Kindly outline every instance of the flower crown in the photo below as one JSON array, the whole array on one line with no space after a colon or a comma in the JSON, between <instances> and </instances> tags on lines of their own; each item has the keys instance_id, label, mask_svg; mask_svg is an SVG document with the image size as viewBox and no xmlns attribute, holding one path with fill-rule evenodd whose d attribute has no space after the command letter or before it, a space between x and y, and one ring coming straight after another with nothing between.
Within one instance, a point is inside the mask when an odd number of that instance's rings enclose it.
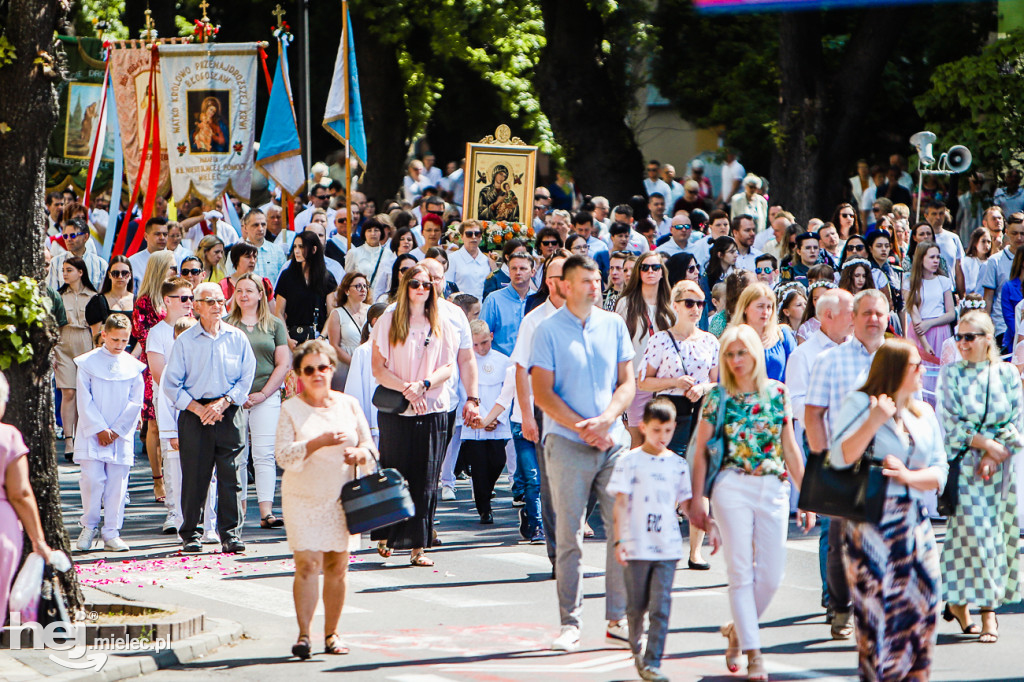
<instances>
[{"instance_id":1,"label":"flower crown","mask_svg":"<svg viewBox=\"0 0 1024 682\"><path fill-rule=\"evenodd\" d=\"M778 286L775 290L775 294L778 301L783 301L788 294L793 290L807 298L807 290L801 283L793 281Z\"/></svg>"},{"instance_id":2,"label":"flower crown","mask_svg":"<svg viewBox=\"0 0 1024 682\"><path fill-rule=\"evenodd\" d=\"M834 282L827 280L817 280L817 281L810 283L808 287L808 293L811 293L818 288L824 287L830 289L838 287Z\"/></svg>"},{"instance_id":3,"label":"flower crown","mask_svg":"<svg viewBox=\"0 0 1024 682\"><path fill-rule=\"evenodd\" d=\"M969 300L965 299L960 302L959 309L961 312L971 310L985 310L986 305L984 300Z\"/></svg>"},{"instance_id":4,"label":"flower crown","mask_svg":"<svg viewBox=\"0 0 1024 682\"><path fill-rule=\"evenodd\" d=\"M863 265L871 269L871 263L865 259L861 258L855 258L846 261L841 268L844 270L849 267L856 265Z\"/></svg>"}]
</instances>

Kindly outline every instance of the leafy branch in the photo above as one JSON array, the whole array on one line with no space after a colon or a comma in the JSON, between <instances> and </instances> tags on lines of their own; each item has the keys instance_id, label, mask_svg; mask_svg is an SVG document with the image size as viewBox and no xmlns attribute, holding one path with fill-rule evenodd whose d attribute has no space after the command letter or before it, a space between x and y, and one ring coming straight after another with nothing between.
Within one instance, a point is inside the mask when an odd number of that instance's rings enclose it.
<instances>
[{"instance_id":1,"label":"leafy branch","mask_svg":"<svg viewBox=\"0 0 1024 682\"><path fill-rule=\"evenodd\" d=\"M33 356L33 348L29 341L32 331L45 328L45 322L50 313L50 301L41 293L38 281L25 276L11 283L5 275L0 275L0 369L6 370L13 364L19 364L29 361Z\"/></svg>"}]
</instances>

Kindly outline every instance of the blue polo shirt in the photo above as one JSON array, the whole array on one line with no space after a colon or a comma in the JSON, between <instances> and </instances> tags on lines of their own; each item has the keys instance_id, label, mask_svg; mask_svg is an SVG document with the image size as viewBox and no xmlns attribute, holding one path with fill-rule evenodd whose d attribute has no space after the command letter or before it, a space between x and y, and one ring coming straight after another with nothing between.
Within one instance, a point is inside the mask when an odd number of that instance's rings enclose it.
<instances>
[{"instance_id":1,"label":"blue polo shirt","mask_svg":"<svg viewBox=\"0 0 1024 682\"><path fill-rule=\"evenodd\" d=\"M535 367L554 372L554 391L567 405L584 419L597 417L608 407L617 385L618 363L633 360L634 351L625 323L620 315L594 307L584 325L565 305L539 325L535 335L530 361L530 371ZM545 430L579 443L584 442L574 431L550 419L545 422ZM617 441L621 436L623 427L620 419L615 421L609 435Z\"/></svg>"},{"instance_id":2,"label":"blue polo shirt","mask_svg":"<svg viewBox=\"0 0 1024 682\"><path fill-rule=\"evenodd\" d=\"M498 351L505 355L511 355L524 314L527 297L521 298L514 288L510 285L506 285L485 298L480 316L487 324L494 335L492 346Z\"/></svg>"}]
</instances>

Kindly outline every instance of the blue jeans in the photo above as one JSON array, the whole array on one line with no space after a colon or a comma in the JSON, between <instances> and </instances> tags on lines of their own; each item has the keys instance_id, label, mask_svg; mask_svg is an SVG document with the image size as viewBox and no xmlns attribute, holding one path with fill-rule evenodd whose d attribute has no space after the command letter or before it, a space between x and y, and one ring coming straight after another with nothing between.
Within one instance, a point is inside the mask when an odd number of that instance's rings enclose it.
<instances>
[{"instance_id":1,"label":"blue jeans","mask_svg":"<svg viewBox=\"0 0 1024 682\"><path fill-rule=\"evenodd\" d=\"M829 545L829 535L830 521L829 517L820 514L817 518L817 522L819 529L819 567L822 589L821 603L823 607L829 607L829 598L827 584L827 560Z\"/></svg>"},{"instance_id":2,"label":"blue jeans","mask_svg":"<svg viewBox=\"0 0 1024 682\"><path fill-rule=\"evenodd\" d=\"M525 512L530 521L528 533L532 535L533 531L542 523L540 495L540 475L538 467L536 444L523 437L521 423L511 422L513 441L517 457L516 478L522 477L522 491L525 496Z\"/></svg>"}]
</instances>

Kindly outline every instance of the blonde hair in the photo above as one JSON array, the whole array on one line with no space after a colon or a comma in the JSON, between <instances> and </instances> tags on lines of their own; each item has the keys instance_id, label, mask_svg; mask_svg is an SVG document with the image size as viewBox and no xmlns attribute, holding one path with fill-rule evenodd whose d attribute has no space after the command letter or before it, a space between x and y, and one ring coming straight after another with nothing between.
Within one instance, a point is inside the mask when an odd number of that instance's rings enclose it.
<instances>
[{"instance_id":1,"label":"blonde hair","mask_svg":"<svg viewBox=\"0 0 1024 682\"><path fill-rule=\"evenodd\" d=\"M273 327L273 321L264 285L260 278L251 273L241 275L235 285L235 293L232 298L236 296L242 281L251 281L256 287L259 295L256 312L257 318L257 328L263 332L270 332ZM242 323L242 312L236 302L226 319L228 324L237 327Z\"/></svg>"},{"instance_id":2,"label":"blonde hair","mask_svg":"<svg viewBox=\"0 0 1024 682\"><path fill-rule=\"evenodd\" d=\"M683 293L692 293L702 298L705 298L705 294L694 281L684 279L676 283L671 290L671 299L673 302L681 300Z\"/></svg>"},{"instance_id":3,"label":"blonde hair","mask_svg":"<svg viewBox=\"0 0 1024 682\"><path fill-rule=\"evenodd\" d=\"M164 311L164 307L162 295L162 287L167 278L167 270L175 265L174 252L163 250L152 254L148 261L146 269L140 285L138 297L147 296L151 299L154 308L158 313Z\"/></svg>"},{"instance_id":4,"label":"blonde hair","mask_svg":"<svg viewBox=\"0 0 1024 682\"><path fill-rule=\"evenodd\" d=\"M195 317L189 317L185 316L178 319L175 323L173 329L175 339L181 334L189 329L199 322Z\"/></svg>"},{"instance_id":5,"label":"blonde hair","mask_svg":"<svg viewBox=\"0 0 1024 682\"><path fill-rule=\"evenodd\" d=\"M391 324L389 331L389 343L393 346L404 344L409 334L411 312L409 294L409 282L418 274L424 273L432 283L432 275L423 263L418 263L405 272L400 279L399 287L396 297L396 306L393 312ZM440 341L442 335L438 297L433 283L427 285L429 293L425 303L424 312L434 336Z\"/></svg>"},{"instance_id":6,"label":"blonde hair","mask_svg":"<svg viewBox=\"0 0 1024 682\"><path fill-rule=\"evenodd\" d=\"M719 363L721 384L730 395L740 393L739 382L726 358L727 349L735 342L741 343L752 357L754 365L752 375L757 391L764 395L768 385L764 347L757 333L751 326L742 323L729 326L719 339L720 347Z\"/></svg>"},{"instance_id":7,"label":"blonde hair","mask_svg":"<svg viewBox=\"0 0 1024 682\"><path fill-rule=\"evenodd\" d=\"M764 330L763 340L774 343L781 337L778 327L778 318L775 313L778 306L776 296L770 287L762 282L756 282L747 286L742 292L737 302L729 326L736 326L748 324L745 317L745 312L748 306L761 298L769 298L773 307L773 313L769 318Z\"/></svg>"},{"instance_id":8,"label":"blonde hair","mask_svg":"<svg viewBox=\"0 0 1024 682\"><path fill-rule=\"evenodd\" d=\"M215 235L210 234L203 237L197 246L195 253L199 259L203 270L208 270L206 274L207 276L205 281L211 281L215 275L223 278L224 272L222 264L227 257L227 253L221 260L215 268L209 265L206 258L206 254L217 245L224 247L223 241Z\"/></svg>"},{"instance_id":9,"label":"blonde hair","mask_svg":"<svg viewBox=\"0 0 1024 682\"><path fill-rule=\"evenodd\" d=\"M960 325L966 323L977 329L986 336L988 351L987 355L990 362L998 362L1002 359L999 350L996 344L994 324L990 316L982 310L970 310L962 314L956 325L956 329L959 330Z\"/></svg>"},{"instance_id":10,"label":"blonde hair","mask_svg":"<svg viewBox=\"0 0 1024 682\"><path fill-rule=\"evenodd\" d=\"M470 330L472 335L483 334L490 334L491 331L486 321L479 319L469 322Z\"/></svg>"}]
</instances>

